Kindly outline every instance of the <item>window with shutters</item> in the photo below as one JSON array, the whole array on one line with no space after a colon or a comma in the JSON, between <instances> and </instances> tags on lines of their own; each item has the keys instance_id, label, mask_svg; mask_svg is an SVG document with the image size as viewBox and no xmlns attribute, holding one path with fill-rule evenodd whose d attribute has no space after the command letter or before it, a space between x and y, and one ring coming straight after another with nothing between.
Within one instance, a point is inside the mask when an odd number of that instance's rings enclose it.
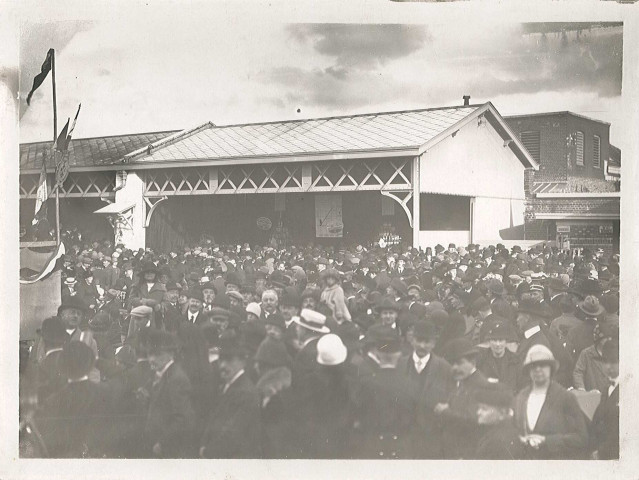
<instances>
[{"instance_id":1,"label":"window with shutters","mask_svg":"<svg viewBox=\"0 0 639 480\"><path fill-rule=\"evenodd\" d=\"M540 131L526 131L520 133L520 139L523 144L536 162L540 163Z\"/></svg>"},{"instance_id":2,"label":"window with shutters","mask_svg":"<svg viewBox=\"0 0 639 480\"><path fill-rule=\"evenodd\" d=\"M583 132L578 131L576 134L576 164L582 166L584 165L584 136Z\"/></svg>"},{"instance_id":3,"label":"window with shutters","mask_svg":"<svg viewBox=\"0 0 639 480\"><path fill-rule=\"evenodd\" d=\"M601 166L601 154L600 141L600 137L595 135L593 138L593 167L598 168L602 167Z\"/></svg>"}]
</instances>

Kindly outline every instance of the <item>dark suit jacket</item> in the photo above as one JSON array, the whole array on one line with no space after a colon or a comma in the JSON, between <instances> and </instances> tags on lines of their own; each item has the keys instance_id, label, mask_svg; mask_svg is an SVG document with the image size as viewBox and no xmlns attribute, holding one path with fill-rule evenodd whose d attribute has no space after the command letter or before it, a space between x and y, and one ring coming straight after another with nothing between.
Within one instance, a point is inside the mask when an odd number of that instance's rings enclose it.
<instances>
[{"instance_id":1,"label":"dark suit jacket","mask_svg":"<svg viewBox=\"0 0 639 480\"><path fill-rule=\"evenodd\" d=\"M163 310L162 320L163 326L165 330L173 333L177 332L180 325L185 319L183 314L179 305L174 306L167 302L162 302Z\"/></svg>"},{"instance_id":2,"label":"dark suit jacket","mask_svg":"<svg viewBox=\"0 0 639 480\"><path fill-rule=\"evenodd\" d=\"M509 387L514 394L517 390L517 380L521 369L517 355L507 349L501 359L496 359L492 354L491 349L487 349L481 353L478 361L477 368L488 378L496 378L501 383Z\"/></svg>"},{"instance_id":3,"label":"dark suit jacket","mask_svg":"<svg viewBox=\"0 0 639 480\"><path fill-rule=\"evenodd\" d=\"M544 404L542 408L534 430L530 431L527 424L527 403L531 390L531 386L525 387L517 396L515 400L515 421L519 434L523 435L531 433L546 436L546 441L538 450L527 448L528 458L543 459L579 459L584 457L588 441L587 419L579 406L576 397L555 381L551 381Z\"/></svg>"},{"instance_id":4,"label":"dark suit jacket","mask_svg":"<svg viewBox=\"0 0 639 480\"><path fill-rule=\"evenodd\" d=\"M474 456L480 439L484 433L483 429L478 425L476 416L477 404L474 397L477 390L488 387L489 383L483 374L478 369L454 388L449 397L448 402L449 407L443 414L443 452L445 458L456 459L468 459Z\"/></svg>"},{"instance_id":5,"label":"dark suit jacket","mask_svg":"<svg viewBox=\"0 0 639 480\"><path fill-rule=\"evenodd\" d=\"M108 417L111 412L110 398L102 386L86 380L67 384L64 388L48 397L36 417L40 430L50 458L96 458L102 457L104 433L108 425Z\"/></svg>"},{"instance_id":6,"label":"dark suit jacket","mask_svg":"<svg viewBox=\"0 0 639 480\"><path fill-rule=\"evenodd\" d=\"M597 450L599 454L599 459L605 460L610 459L619 459L619 386L616 387L609 397L607 391L603 392L601 401L594 414L590 430L591 446L591 450Z\"/></svg>"},{"instance_id":7,"label":"dark suit jacket","mask_svg":"<svg viewBox=\"0 0 639 480\"><path fill-rule=\"evenodd\" d=\"M194 456L194 445L192 436L195 426L195 416L191 399L191 384L189 378L178 363L173 363L158 382L152 386L150 402L146 422L145 431L149 449L158 442L162 446L162 458L188 458Z\"/></svg>"},{"instance_id":8,"label":"dark suit jacket","mask_svg":"<svg viewBox=\"0 0 639 480\"><path fill-rule=\"evenodd\" d=\"M201 444L204 448L203 457L207 458L230 459L244 458L242 459L261 458L260 442L262 437L260 403L259 395L256 387L245 372L220 397L216 408L210 416Z\"/></svg>"},{"instance_id":9,"label":"dark suit jacket","mask_svg":"<svg viewBox=\"0 0 639 480\"><path fill-rule=\"evenodd\" d=\"M421 459L433 459L442 457L442 425L440 419L434 412L434 408L437 403L445 403L454 387L450 365L442 358L432 353L426 367L418 374L412 361L412 351L410 355L405 355L400 358L397 368L409 380L412 387L412 394L415 398L416 406L416 418L411 430L412 442L412 458Z\"/></svg>"},{"instance_id":10,"label":"dark suit jacket","mask_svg":"<svg viewBox=\"0 0 639 480\"><path fill-rule=\"evenodd\" d=\"M317 362L317 344L319 340L319 333L317 338L313 339L300 350L294 359L292 367L292 390L297 390L306 388L309 379L311 374L318 369L319 364Z\"/></svg>"}]
</instances>

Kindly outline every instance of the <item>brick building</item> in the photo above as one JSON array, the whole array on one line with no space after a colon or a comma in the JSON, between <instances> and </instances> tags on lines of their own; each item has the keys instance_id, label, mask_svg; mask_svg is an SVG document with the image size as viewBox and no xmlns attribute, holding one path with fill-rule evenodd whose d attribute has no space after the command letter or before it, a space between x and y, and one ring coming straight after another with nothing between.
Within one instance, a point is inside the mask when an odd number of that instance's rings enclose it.
<instances>
[{"instance_id":1,"label":"brick building","mask_svg":"<svg viewBox=\"0 0 639 480\"><path fill-rule=\"evenodd\" d=\"M609 136L610 124L569 112L558 112L507 117L506 121L540 166L538 171L528 170L525 183L526 207L525 238L552 241L565 248L603 248L610 253L619 251L620 222L620 173L621 151L610 144Z\"/></svg>"}]
</instances>

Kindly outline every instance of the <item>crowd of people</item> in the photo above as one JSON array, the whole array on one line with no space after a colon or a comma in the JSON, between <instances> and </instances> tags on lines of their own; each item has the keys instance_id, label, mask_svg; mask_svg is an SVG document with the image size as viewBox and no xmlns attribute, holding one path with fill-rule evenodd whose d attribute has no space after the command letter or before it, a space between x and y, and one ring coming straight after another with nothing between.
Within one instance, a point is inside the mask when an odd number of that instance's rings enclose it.
<instances>
[{"instance_id":1,"label":"crowd of people","mask_svg":"<svg viewBox=\"0 0 639 480\"><path fill-rule=\"evenodd\" d=\"M619 457L619 256L596 251L567 252L541 245L525 250L517 246L441 245L423 250L398 246L341 248L311 245L279 249L247 245L216 245L210 240L172 251L130 250L107 241L89 243L67 237L61 301L57 316L43 319L38 339L21 352L21 454L27 457L124 458L491 459L610 459ZM601 392L595 415L587 415L578 400L580 392Z\"/></svg>"}]
</instances>

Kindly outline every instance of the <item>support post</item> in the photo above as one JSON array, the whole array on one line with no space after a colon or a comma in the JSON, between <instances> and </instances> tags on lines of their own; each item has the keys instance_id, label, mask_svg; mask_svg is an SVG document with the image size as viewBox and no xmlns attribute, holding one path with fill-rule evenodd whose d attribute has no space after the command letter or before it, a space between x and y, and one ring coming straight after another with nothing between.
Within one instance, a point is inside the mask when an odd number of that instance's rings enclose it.
<instances>
[{"instance_id":1,"label":"support post","mask_svg":"<svg viewBox=\"0 0 639 480\"><path fill-rule=\"evenodd\" d=\"M414 248L419 248L420 226L420 157L416 156L413 160L412 172L413 204L412 215L413 213L413 241L412 243Z\"/></svg>"},{"instance_id":2,"label":"support post","mask_svg":"<svg viewBox=\"0 0 639 480\"><path fill-rule=\"evenodd\" d=\"M55 145L57 138L57 116L56 93L55 70L55 50L52 49L51 61L52 83L53 111L53 142L54 146L53 151L53 157L57 165L56 154L56 145ZM56 209L56 236L57 244L59 245L61 241L60 234L60 214L59 193L59 189L56 183L55 191L56 191L55 201Z\"/></svg>"}]
</instances>

